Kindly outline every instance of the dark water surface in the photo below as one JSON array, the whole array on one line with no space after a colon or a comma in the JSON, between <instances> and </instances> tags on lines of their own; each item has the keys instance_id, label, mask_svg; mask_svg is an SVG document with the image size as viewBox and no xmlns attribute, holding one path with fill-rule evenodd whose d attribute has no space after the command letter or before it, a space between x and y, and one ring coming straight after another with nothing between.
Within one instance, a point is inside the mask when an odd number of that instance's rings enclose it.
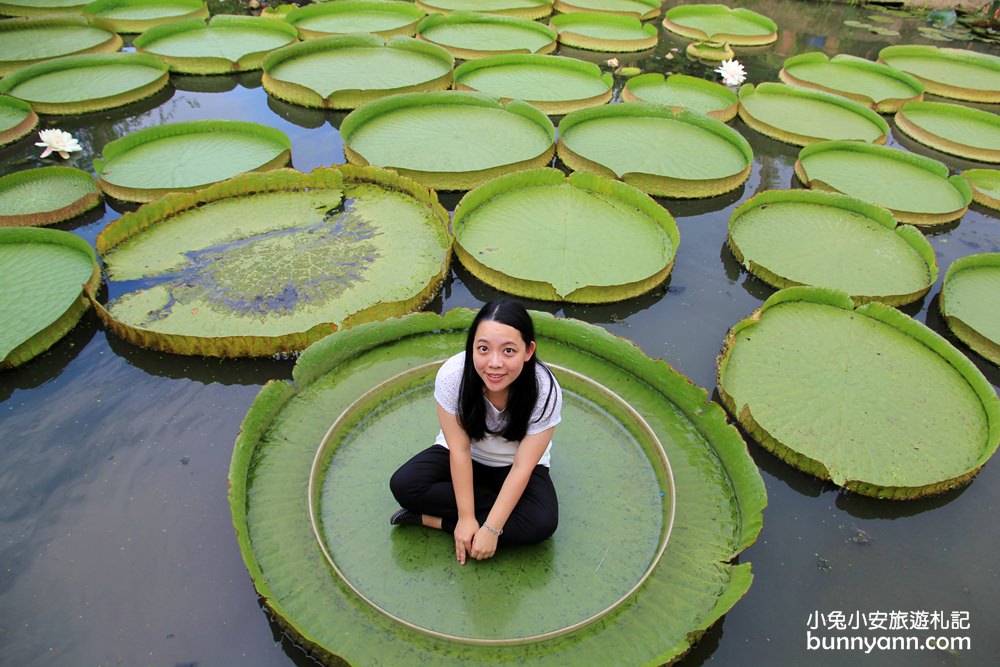
<instances>
[{"instance_id":1,"label":"dark water surface","mask_svg":"<svg viewBox=\"0 0 1000 667\"><path fill-rule=\"evenodd\" d=\"M13 666L286 665L312 662L282 637L260 606L237 547L226 497L226 479L232 447L242 417L264 381L290 378L292 360L224 361L159 354L132 347L104 331L90 313L68 337L28 365L0 376L0 664ZM764 476L770 498L762 534L740 559L752 561L756 578L748 594L698 644L683 665L994 665L1000 655L1000 578L998 574L1000 463L992 460L968 487L925 501L894 503L863 498L796 472L752 443L748 445ZM727 221L735 206L761 189L799 187L791 171L798 149L760 136L737 120L732 123L752 144L756 158L750 180L736 192L702 201L662 201L678 221L682 240L671 279L650 294L619 304L589 307L530 304L534 307L596 323L639 344L650 356L662 357L700 386L715 388L715 359L726 332L774 291L741 270L725 247ZM46 117L42 125L73 131L85 149L67 162L87 170L105 143L145 126L204 118L240 119L269 124L291 137L293 165L302 171L345 162L337 127L344 115L310 111L267 98L258 74L229 78L174 77L168 91L131 107L70 118ZM914 19L887 25L904 34L888 38L842 25L845 19L865 20L874 10L847 5L776 0L751 0L741 4L772 17L780 26L778 43L761 52L739 56L754 83L774 80L784 58L810 49L874 58L889 43L925 43ZM875 638L897 635L970 637L971 650L808 651L806 630L811 613L895 613L968 613L969 629L845 632ZM943 274L952 261L967 254L1000 250L1000 218L975 204L957 226L930 236ZM496 294L458 266L430 308L475 307ZM709 68L670 51L687 43L661 30L661 46L637 63L647 71L682 72L714 79ZM0 174L43 165L32 136L0 150ZM96 213L59 225L89 240L120 213L104 203ZM903 310L951 339L936 309L940 279L925 299ZM976 165L928 150L895 133L888 143L940 159L957 171ZM996 387L1000 382L999 369L968 353ZM945 46L991 50L983 43L952 43ZM838 633L820 628L812 634L829 638ZM450 194L442 201L452 209L458 198ZM431 434L414 434L415 446Z\"/></svg>"}]
</instances>

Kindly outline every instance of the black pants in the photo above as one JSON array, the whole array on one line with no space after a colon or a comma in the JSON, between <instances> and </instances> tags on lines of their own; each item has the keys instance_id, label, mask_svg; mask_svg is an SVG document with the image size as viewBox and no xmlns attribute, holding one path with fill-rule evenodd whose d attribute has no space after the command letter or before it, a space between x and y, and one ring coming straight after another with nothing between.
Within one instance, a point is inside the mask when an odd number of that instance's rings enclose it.
<instances>
[{"instance_id":1,"label":"black pants","mask_svg":"<svg viewBox=\"0 0 1000 667\"><path fill-rule=\"evenodd\" d=\"M458 514L454 488L451 480L449 450L436 444L417 454L399 468L390 478L390 489L400 505L413 512L442 518L442 530L452 534L457 524ZM521 497L504 526L498 543L502 545L531 544L548 538L555 530L558 522L558 506L556 493L546 466L536 465ZM492 467L472 461L476 519L483 525L512 466Z\"/></svg>"}]
</instances>

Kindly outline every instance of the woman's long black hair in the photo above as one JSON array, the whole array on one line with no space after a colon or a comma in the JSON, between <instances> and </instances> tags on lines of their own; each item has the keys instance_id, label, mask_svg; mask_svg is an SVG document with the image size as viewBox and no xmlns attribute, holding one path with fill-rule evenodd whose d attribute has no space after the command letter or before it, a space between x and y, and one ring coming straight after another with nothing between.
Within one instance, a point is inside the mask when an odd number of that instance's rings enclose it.
<instances>
[{"instance_id":1,"label":"woman's long black hair","mask_svg":"<svg viewBox=\"0 0 1000 667\"><path fill-rule=\"evenodd\" d=\"M473 355L477 328L482 321L494 321L513 327L519 331L526 346L535 341L533 321L523 305L515 301L491 301L481 308L470 326L466 341L464 370L460 387L458 420L472 441L483 439L489 432L486 425L486 410L484 402L484 383L475 368ZM538 384L536 378L536 365L540 365L551 376L551 371L539 360L536 352L526 361L520 374L510 385L506 408L507 420L502 430L497 434L510 441L520 441L525 437L534 408L538 399ZM540 414L545 415L555 408L554 394L555 382L553 378Z\"/></svg>"}]
</instances>

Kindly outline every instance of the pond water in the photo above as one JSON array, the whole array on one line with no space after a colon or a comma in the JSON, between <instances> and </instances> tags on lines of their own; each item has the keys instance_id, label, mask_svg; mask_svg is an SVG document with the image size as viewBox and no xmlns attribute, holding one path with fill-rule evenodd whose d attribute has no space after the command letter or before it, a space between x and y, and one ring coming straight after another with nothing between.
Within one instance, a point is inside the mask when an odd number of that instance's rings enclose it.
<instances>
[{"instance_id":1,"label":"pond water","mask_svg":"<svg viewBox=\"0 0 1000 667\"><path fill-rule=\"evenodd\" d=\"M313 663L283 636L261 608L238 550L226 498L226 480L231 451L242 417L263 382L290 378L291 359L232 361L175 356L138 349L107 333L90 314L47 354L0 378L0 664L26 666L101 665L284 665ZM992 460L968 487L928 500L893 504L860 497L795 471L752 443L749 450L761 469L770 498L760 539L740 557L752 562L756 578L749 592L684 659L682 665L992 665L1000 651L1000 566L997 558L1000 463ZM531 307L593 322L635 342L705 388L715 388L715 359L727 330L761 304L773 289L742 271L725 246L726 223L736 205L762 189L799 187L791 170L799 149L765 138L736 120L732 124L752 143L755 159L749 182L733 193L700 201L661 200L680 224L681 245L670 281L645 296L617 304L587 307L532 302ZM165 93L126 108L76 117L43 119L43 126L71 130L85 148L67 162L87 170L106 143L145 126L205 118L248 120L273 126L291 137L293 165L302 171L344 162L338 115L298 108L267 97L258 73L229 78L174 77ZM926 43L914 19L882 24L903 32L891 38L843 25L845 20L867 20L872 8L782 0L748 0L740 4L775 18L780 28L777 44L755 54L738 54L752 82L774 81L784 58L802 52L848 53L872 59L889 43ZM808 622L818 613L868 618L901 610L909 620L919 613L967 616L969 629L928 626L928 630L865 630L841 632L875 638L899 635L970 637L971 650L811 651L807 644ZM958 225L929 236L943 274L952 261L967 254L1000 250L1000 217L974 204ZM646 71L681 72L712 79L710 68L683 57L685 41L661 29L658 49L636 63ZM457 266L429 308L438 312L461 306L475 307L498 294ZM0 150L0 174L42 165L32 136ZM87 216L58 226L92 240L119 212L105 204ZM950 338L936 308L941 279L924 299L902 310ZM957 171L975 165L924 148L895 132L888 144L940 159ZM996 388L1000 370L968 353ZM997 52L982 42L960 42L947 45ZM434 434L414 433L415 449ZM452 210L459 197L447 194L441 201ZM812 635L828 637L839 634L819 627Z\"/></svg>"}]
</instances>

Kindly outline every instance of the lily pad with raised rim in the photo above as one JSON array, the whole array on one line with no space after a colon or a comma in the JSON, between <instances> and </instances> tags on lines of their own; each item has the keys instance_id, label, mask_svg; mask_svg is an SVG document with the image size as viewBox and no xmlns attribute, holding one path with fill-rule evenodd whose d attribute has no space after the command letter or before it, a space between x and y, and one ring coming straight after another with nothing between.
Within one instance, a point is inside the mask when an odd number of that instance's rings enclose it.
<instances>
[{"instance_id":1,"label":"lily pad with raised rim","mask_svg":"<svg viewBox=\"0 0 1000 667\"><path fill-rule=\"evenodd\" d=\"M0 368L9 368L21 365L49 348L75 326L90 304L82 295L84 283L94 290L100 285L100 272L93 249L85 240L69 232L31 228L0 228L0 272L3 276L4 289L0 293L0 310L4 315L0 320Z\"/></svg>"},{"instance_id":2,"label":"lily pad with raised rim","mask_svg":"<svg viewBox=\"0 0 1000 667\"><path fill-rule=\"evenodd\" d=\"M1000 253L982 253L961 257L952 263L945 275L939 300L939 308L952 332L964 343L976 352L995 364L1000 365Z\"/></svg>"},{"instance_id":3,"label":"lily pad with raised rim","mask_svg":"<svg viewBox=\"0 0 1000 667\"><path fill-rule=\"evenodd\" d=\"M459 90L473 90L499 97L504 100L522 99L550 115L565 114L578 109L607 103L612 97L613 78L610 73L602 72L598 65L566 57L529 54L493 56L465 63L456 68L454 74L454 89Z\"/></svg>"},{"instance_id":4,"label":"lily pad with raised rim","mask_svg":"<svg viewBox=\"0 0 1000 667\"><path fill-rule=\"evenodd\" d=\"M773 20L756 12L742 8L733 9L725 5L717 4L705 5L679 5L665 11L663 26L672 32L697 41L708 42L724 42L737 46L755 46L769 44L777 40L777 26Z\"/></svg>"},{"instance_id":5,"label":"lily pad with raised rim","mask_svg":"<svg viewBox=\"0 0 1000 667\"><path fill-rule=\"evenodd\" d=\"M973 200L980 204L1000 211L1000 170L992 169L969 169L960 174L971 187L973 194Z\"/></svg>"},{"instance_id":6,"label":"lily pad with raised rim","mask_svg":"<svg viewBox=\"0 0 1000 667\"><path fill-rule=\"evenodd\" d=\"M687 109L708 115L723 122L727 122L736 116L738 108L738 97L736 93L721 84L682 74L675 74L667 77L659 73L647 73L628 79L622 91L622 100L628 102L643 102L665 106L674 111Z\"/></svg>"},{"instance_id":7,"label":"lily pad with raised rim","mask_svg":"<svg viewBox=\"0 0 1000 667\"><path fill-rule=\"evenodd\" d=\"M95 207L100 203L100 193L92 175L74 167L51 166L14 172L0 177L0 226L43 226L67 220Z\"/></svg>"},{"instance_id":8,"label":"lily pad with raised rim","mask_svg":"<svg viewBox=\"0 0 1000 667\"><path fill-rule=\"evenodd\" d=\"M337 483L387 478L394 468L422 446L420 433L437 431L425 364L439 361L461 349L472 311L452 311L443 316L423 313L343 330L305 351L294 368L295 384L274 381L263 388L245 418L230 467L230 504L243 558L265 604L294 639L319 658L328 662L455 665L525 662L540 665L590 664L599 655L624 664L662 664L680 656L747 591L751 576L748 563L732 564L736 556L757 538L765 499L763 483L740 438L706 394L662 362L649 359L633 344L591 325L533 313L540 355L555 368L564 391L564 418L556 432L552 473L560 496L561 524L552 539L532 547L501 549L491 561L460 566L454 559L451 535L412 528L391 529L384 520L395 506L383 484L382 495L360 494L366 501L363 517L328 516L344 496ZM668 523L670 489L649 444L661 442L676 489L676 511L663 556L632 570L637 560L625 552L633 544L652 557ZM364 537L343 542L343 530L328 530L326 521L351 521ZM593 508L591 484L613 497L607 510ZM428 592L427 612L414 615L411 594ZM334 563L345 565L338 573L323 556L327 543ZM445 606L467 613L443 615L433 611ZM310 518L310 507L319 515L318 538ZM545 634L526 637L524 621L540 621L526 631ZM622 511L634 502L646 510ZM501 588L480 586L484 577ZM411 581L405 589L385 583ZM572 454L583 443L588 454Z\"/></svg>"},{"instance_id":9,"label":"lily pad with raised rim","mask_svg":"<svg viewBox=\"0 0 1000 667\"><path fill-rule=\"evenodd\" d=\"M149 54L129 53L91 54L61 57L26 66L0 79L0 92L29 102L37 113L58 115L79 114L121 106L149 97L165 87L169 81L168 66L160 59Z\"/></svg>"},{"instance_id":10,"label":"lily pad with raised rim","mask_svg":"<svg viewBox=\"0 0 1000 667\"><path fill-rule=\"evenodd\" d=\"M786 59L778 75L787 84L814 88L843 96L870 107L881 113L895 113L905 102L923 99L924 85L916 78L889 66L846 54L839 54L831 58L820 52L809 52Z\"/></svg>"},{"instance_id":11,"label":"lily pad with raised rim","mask_svg":"<svg viewBox=\"0 0 1000 667\"><path fill-rule=\"evenodd\" d=\"M468 60L503 54L528 53L548 54L557 48L557 32L550 27L528 19L470 12L454 12L447 15L433 14L421 21L418 27L418 37L441 46L458 58Z\"/></svg>"},{"instance_id":12,"label":"lily pad with raised rim","mask_svg":"<svg viewBox=\"0 0 1000 667\"><path fill-rule=\"evenodd\" d=\"M969 159L990 163L1000 163L1000 117L993 113L956 104L918 101L906 103L894 117L895 125L908 135L923 144L940 151Z\"/></svg>"},{"instance_id":13,"label":"lily pad with raised rim","mask_svg":"<svg viewBox=\"0 0 1000 667\"><path fill-rule=\"evenodd\" d=\"M607 13L638 18L643 21L659 16L661 12L660 0L555 0L554 9L560 13L591 12Z\"/></svg>"},{"instance_id":14,"label":"lily pad with raised rim","mask_svg":"<svg viewBox=\"0 0 1000 667\"><path fill-rule=\"evenodd\" d=\"M491 286L526 298L584 303L613 302L637 296L664 282L672 268L680 238L676 223L667 211L646 194L624 183L585 173L564 174L556 168L524 171L499 177L467 193L456 208L452 222L457 257L469 271Z\"/></svg>"},{"instance_id":15,"label":"lily pad with raised rim","mask_svg":"<svg viewBox=\"0 0 1000 667\"><path fill-rule=\"evenodd\" d=\"M398 35L412 36L416 33L418 23L425 17L425 12L411 3L393 0L338 0L334 2L308 5L292 9L284 19L296 29L303 40L336 34L371 33L386 37Z\"/></svg>"},{"instance_id":16,"label":"lily pad with raised rim","mask_svg":"<svg viewBox=\"0 0 1000 667\"><path fill-rule=\"evenodd\" d=\"M685 53L691 58L715 62L719 62L735 58L735 51L728 43L722 42L691 42L685 48Z\"/></svg>"},{"instance_id":17,"label":"lily pad with raised rim","mask_svg":"<svg viewBox=\"0 0 1000 667\"><path fill-rule=\"evenodd\" d=\"M759 310L729 331L719 363L719 391L724 405L762 446L796 468L861 494L887 499L909 499L940 493L969 482L1000 444L1000 403L992 386L966 357L935 332L888 305L872 303L856 307L844 292L795 286L772 295Z\"/></svg>"},{"instance_id":18,"label":"lily pad with raised rim","mask_svg":"<svg viewBox=\"0 0 1000 667\"><path fill-rule=\"evenodd\" d=\"M638 18L590 12L576 12L557 15L550 20L549 25L558 32L558 43L580 49L613 53L624 53L642 51L654 48L658 40L658 34L655 26L642 23Z\"/></svg>"},{"instance_id":19,"label":"lily pad with raised rim","mask_svg":"<svg viewBox=\"0 0 1000 667\"><path fill-rule=\"evenodd\" d=\"M95 0L83 8L84 15L101 19L120 33L140 33L156 25L178 20L192 18L206 19L209 15L209 11L204 0Z\"/></svg>"},{"instance_id":20,"label":"lily pad with raised rim","mask_svg":"<svg viewBox=\"0 0 1000 667\"><path fill-rule=\"evenodd\" d=\"M504 104L497 98L476 93L452 91L397 95L363 105L346 116L340 127L347 159L353 164L370 164L394 169L429 187L444 190L468 190L500 174L548 165L554 155L555 129L548 117L538 109L518 99Z\"/></svg>"},{"instance_id":21,"label":"lily pad with raised rim","mask_svg":"<svg viewBox=\"0 0 1000 667\"><path fill-rule=\"evenodd\" d=\"M834 94L771 82L766 82L756 86L746 83L739 91L739 116L749 127L768 136L793 145L804 146L824 140L849 140L884 144L889 134L889 124L871 108Z\"/></svg>"},{"instance_id":22,"label":"lily pad with raised rim","mask_svg":"<svg viewBox=\"0 0 1000 667\"><path fill-rule=\"evenodd\" d=\"M95 160L95 169L102 191L122 201L148 202L170 192L191 191L249 171L263 171L288 165L291 155L291 142L281 131L256 123L228 120L200 120L154 126L139 130L105 145L100 158Z\"/></svg>"},{"instance_id":23,"label":"lily pad with raised rim","mask_svg":"<svg viewBox=\"0 0 1000 667\"><path fill-rule=\"evenodd\" d=\"M49 16L56 14L80 14L88 3L77 0L2 0L0 4L0 15L6 16L25 17Z\"/></svg>"},{"instance_id":24,"label":"lily pad with raised rim","mask_svg":"<svg viewBox=\"0 0 1000 667\"><path fill-rule=\"evenodd\" d=\"M32 132L39 122L38 116L27 102L5 95L0 95L0 146L14 142Z\"/></svg>"},{"instance_id":25,"label":"lily pad with raised rim","mask_svg":"<svg viewBox=\"0 0 1000 667\"><path fill-rule=\"evenodd\" d=\"M927 45L895 45L881 49L878 61L914 76L923 83L928 93L959 100L992 103L1000 103L1000 57L961 49L943 48Z\"/></svg>"},{"instance_id":26,"label":"lily pad with raised rim","mask_svg":"<svg viewBox=\"0 0 1000 667\"><path fill-rule=\"evenodd\" d=\"M259 17L218 15L207 23L199 18L175 21L149 28L132 41L137 51L155 55L166 61L173 72L205 75L249 71L261 68L264 59L270 52L298 41L297 30L283 22Z\"/></svg>"},{"instance_id":27,"label":"lily pad with raised rim","mask_svg":"<svg viewBox=\"0 0 1000 667\"><path fill-rule=\"evenodd\" d=\"M687 110L676 112L661 106L638 103L624 103L581 110L565 116L559 124L558 157L571 169L619 179L647 193L662 196L685 198L710 197L735 189L749 177L753 156L749 143L735 130L715 119Z\"/></svg>"},{"instance_id":28,"label":"lily pad with raised rim","mask_svg":"<svg viewBox=\"0 0 1000 667\"><path fill-rule=\"evenodd\" d=\"M553 0L416 0L415 5L429 14L448 14L459 11L485 13L523 18L532 20L549 16L553 10Z\"/></svg>"},{"instance_id":29,"label":"lily pad with raised rim","mask_svg":"<svg viewBox=\"0 0 1000 667\"><path fill-rule=\"evenodd\" d=\"M21 67L56 57L88 53L109 53L117 51L123 44L122 38L113 31L104 27L98 22L89 21L82 16L61 15L24 20L0 21L0 76L4 76Z\"/></svg>"},{"instance_id":30,"label":"lily pad with raised rim","mask_svg":"<svg viewBox=\"0 0 1000 667\"><path fill-rule=\"evenodd\" d=\"M910 303L925 295L939 275L934 250L920 232L908 225L898 225L887 209L839 194L805 190L772 190L759 193L735 209L729 220L727 243L737 260L751 273L778 289L801 285L839 289L851 294L856 304L875 300L894 306Z\"/></svg>"},{"instance_id":31,"label":"lily pad with raised rim","mask_svg":"<svg viewBox=\"0 0 1000 667\"><path fill-rule=\"evenodd\" d=\"M795 164L795 173L802 183L813 189L832 190L885 207L901 222L922 226L945 224L959 219L965 213L972 198L971 187L959 176L949 176L949 170L943 163L929 158L890 147L849 141L828 141L811 145L802 149Z\"/></svg>"},{"instance_id":32,"label":"lily pad with raised rim","mask_svg":"<svg viewBox=\"0 0 1000 667\"><path fill-rule=\"evenodd\" d=\"M448 216L431 192L387 170L343 166L336 169L320 168L307 175L288 169L242 175L195 192L169 194L109 224L97 237L96 245L104 263L112 298L106 309L90 295L105 326L131 343L163 351L211 356L264 356L300 350L339 327L406 313L424 304L437 291L447 272L452 243L447 231Z\"/></svg>"},{"instance_id":33,"label":"lily pad with raised rim","mask_svg":"<svg viewBox=\"0 0 1000 667\"><path fill-rule=\"evenodd\" d=\"M447 89L451 85L454 57L441 47L405 36L384 38L371 34L352 34L318 38L283 48L271 53L264 61L262 82L265 90L277 98L308 107L342 109L354 109L366 103L394 94Z\"/></svg>"}]
</instances>

